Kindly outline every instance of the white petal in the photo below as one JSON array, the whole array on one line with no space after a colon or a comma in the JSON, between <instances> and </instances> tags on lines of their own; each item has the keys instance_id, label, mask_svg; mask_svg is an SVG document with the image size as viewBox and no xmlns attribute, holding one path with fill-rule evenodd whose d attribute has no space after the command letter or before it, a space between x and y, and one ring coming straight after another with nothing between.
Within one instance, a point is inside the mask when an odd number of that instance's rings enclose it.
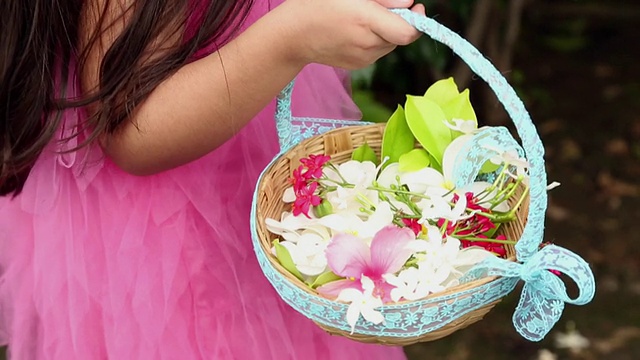
<instances>
[{"instance_id":1,"label":"white petal","mask_svg":"<svg viewBox=\"0 0 640 360\"><path fill-rule=\"evenodd\" d=\"M363 293L360 291L354 288L352 288L342 289L336 300L337 301L348 302L346 303L359 302L363 297Z\"/></svg>"},{"instance_id":2,"label":"white petal","mask_svg":"<svg viewBox=\"0 0 640 360\"><path fill-rule=\"evenodd\" d=\"M294 202L296 200L296 196L293 187L290 187L286 189L285 190L282 198L283 202L288 203Z\"/></svg>"},{"instance_id":3,"label":"white petal","mask_svg":"<svg viewBox=\"0 0 640 360\"><path fill-rule=\"evenodd\" d=\"M353 334L355 327L356 324L360 316L361 308L361 303L357 301L354 301L349 305L346 316L347 320L347 322L351 327L351 334Z\"/></svg>"},{"instance_id":4,"label":"white petal","mask_svg":"<svg viewBox=\"0 0 640 360\"><path fill-rule=\"evenodd\" d=\"M551 183L546 187L547 192L548 191L552 190L562 185L559 182L555 181Z\"/></svg>"},{"instance_id":5,"label":"white petal","mask_svg":"<svg viewBox=\"0 0 640 360\"><path fill-rule=\"evenodd\" d=\"M361 280L362 287L364 291L365 297L368 293L370 295L373 291L375 286L373 281L367 276L363 275L360 280Z\"/></svg>"},{"instance_id":6,"label":"white petal","mask_svg":"<svg viewBox=\"0 0 640 360\"><path fill-rule=\"evenodd\" d=\"M389 204L390 203L384 202L380 202L376 207L375 211L369 218L366 222L363 222L361 227L358 231L358 235L364 238L372 237L380 230L386 226L392 224L394 216Z\"/></svg>"},{"instance_id":7,"label":"white petal","mask_svg":"<svg viewBox=\"0 0 640 360\"><path fill-rule=\"evenodd\" d=\"M417 171L400 174L400 180L402 184L406 184L412 192L425 193L428 187L443 187L446 178L439 172L432 168L428 167Z\"/></svg>"},{"instance_id":8,"label":"white petal","mask_svg":"<svg viewBox=\"0 0 640 360\"><path fill-rule=\"evenodd\" d=\"M379 300L379 306L374 306L378 304L373 304L375 305L370 307L368 306L362 307L360 310L362 315L364 319L372 323L377 324L384 322L384 317L381 312L374 310L376 308L383 305L381 300Z\"/></svg>"},{"instance_id":9,"label":"white petal","mask_svg":"<svg viewBox=\"0 0 640 360\"><path fill-rule=\"evenodd\" d=\"M312 264L298 264L300 265L296 265L296 267L299 271L301 274L311 276L316 276L321 274L324 273L327 268L327 266L316 266Z\"/></svg>"},{"instance_id":10,"label":"white petal","mask_svg":"<svg viewBox=\"0 0 640 360\"><path fill-rule=\"evenodd\" d=\"M429 243L424 240L419 239L409 242L406 246L406 247L415 253L418 252L424 252L428 251L431 247Z\"/></svg>"},{"instance_id":11,"label":"white petal","mask_svg":"<svg viewBox=\"0 0 640 360\"><path fill-rule=\"evenodd\" d=\"M469 247L459 251L454 263L455 268L466 267L470 267L477 264L485 259L490 256L494 256L491 252L479 247Z\"/></svg>"},{"instance_id":12,"label":"white petal","mask_svg":"<svg viewBox=\"0 0 640 360\"><path fill-rule=\"evenodd\" d=\"M473 138L473 135L462 135L453 140L447 147L443 155L442 165L444 178L448 181L452 181L455 179L452 179L453 171L456 159L462 148L465 144Z\"/></svg>"},{"instance_id":13,"label":"white petal","mask_svg":"<svg viewBox=\"0 0 640 360\"><path fill-rule=\"evenodd\" d=\"M345 232L353 228L354 224L362 223L361 219L354 215L330 214L319 219L319 223L322 225L339 232Z\"/></svg>"},{"instance_id":14,"label":"white petal","mask_svg":"<svg viewBox=\"0 0 640 360\"><path fill-rule=\"evenodd\" d=\"M385 167L379 175L377 179L378 184L382 187L389 188L391 184L396 184L396 176L399 176L399 163L392 163Z\"/></svg>"}]
</instances>

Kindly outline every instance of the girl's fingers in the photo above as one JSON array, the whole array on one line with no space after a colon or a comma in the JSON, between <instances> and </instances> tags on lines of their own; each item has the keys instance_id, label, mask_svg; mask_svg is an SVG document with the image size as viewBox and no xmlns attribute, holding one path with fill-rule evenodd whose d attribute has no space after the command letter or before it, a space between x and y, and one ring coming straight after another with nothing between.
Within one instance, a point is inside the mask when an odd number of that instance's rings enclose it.
<instances>
[{"instance_id":1,"label":"girl's fingers","mask_svg":"<svg viewBox=\"0 0 640 360\"><path fill-rule=\"evenodd\" d=\"M369 11L371 30L383 39L388 42L395 45L407 45L411 43L420 36L420 32L416 30L413 26L408 23L398 15L385 10L380 11ZM424 8L420 6L413 6L418 11L423 11Z\"/></svg>"},{"instance_id":2,"label":"girl's fingers","mask_svg":"<svg viewBox=\"0 0 640 360\"><path fill-rule=\"evenodd\" d=\"M426 15L426 10L423 4L417 4L411 8L411 11L415 12L421 15Z\"/></svg>"}]
</instances>

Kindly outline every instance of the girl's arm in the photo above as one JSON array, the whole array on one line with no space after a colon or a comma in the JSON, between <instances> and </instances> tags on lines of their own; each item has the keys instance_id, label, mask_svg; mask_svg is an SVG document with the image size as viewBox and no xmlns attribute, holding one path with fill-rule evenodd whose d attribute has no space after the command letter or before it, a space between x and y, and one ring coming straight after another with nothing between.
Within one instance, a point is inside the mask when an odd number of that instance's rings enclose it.
<instances>
[{"instance_id":1,"label":"girl's arm","mask_svg":"<svg viewBox=\"0 0 640 360\"><path fill-rule=\"evenodd\" d=\"M291 81L306 64L313 62L351 69L366 66L392 50L397 45L411 43L418 35L411 26L376 2L367 0L288 0L269 13L217 52L185 66L158 86L143 103L135 109L129 121L118 131L101 142L105 150L115 163L128 172L139 175L152 174L190 162L214 150L234 135L271 101L286 84ZM82 72L83 88L94 89L99 82L98 73L103 54L119 33L115 26L103 35L100 48L91 49L91 56ZM104 0L90 0L90 10L83 13L92 14L103 5ZM97 22L89 15L85 16L86 33L90 33ZM410 5L405 0L384 0L389 6L403 7ZM107 10L117 17L124 11L119 6ZM172 41L181 41L179 36Z\"/></svg>"}]
</instances>

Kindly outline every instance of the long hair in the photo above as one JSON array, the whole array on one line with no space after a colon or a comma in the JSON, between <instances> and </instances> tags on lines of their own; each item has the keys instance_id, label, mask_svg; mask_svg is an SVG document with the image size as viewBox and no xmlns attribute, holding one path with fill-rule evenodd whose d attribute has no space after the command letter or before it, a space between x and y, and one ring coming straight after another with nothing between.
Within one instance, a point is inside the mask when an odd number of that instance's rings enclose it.
<instances>
[{"instance_id":1,"label":"long hair","mask_svg":"<svg viewBox=\"0 0 640 360\"><path fill-rule=\"evenodd\" d=\"M82 146L104 134L113 133L130 116L130 111L147 98L156 86L190 60L197 50L209 45L224 43L234 34L228 30L245 19L253 0L137 0L128 11L125 28L106 52L100 67L99 88L76 99L65 99L66 81L72 59L76 59L80 69L86 61L90 50L100 39L100 29L108 28L109 24L104 24L105 12L100 16L96 32L90 36L89 44L78 50L83 0L7 0L0 3L0 196L20 193L30 171L41 152L52 139L62 120L61 112L66 108L100 104L74 136L86 129L90 134ZM183 41L149 60L148 50L156 39L169 31L185 31L188 20L200 25L193 34L183 34Z\"/></svg>"}]
</instances>

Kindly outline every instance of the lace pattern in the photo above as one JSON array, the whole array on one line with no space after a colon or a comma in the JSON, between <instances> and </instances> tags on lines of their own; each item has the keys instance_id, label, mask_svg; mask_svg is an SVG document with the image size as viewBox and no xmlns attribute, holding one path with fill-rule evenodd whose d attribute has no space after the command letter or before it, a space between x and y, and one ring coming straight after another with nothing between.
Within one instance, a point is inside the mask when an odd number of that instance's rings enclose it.
<instances>
[{"instance_id":1,"label":"lace pattern","mask_svg":"<svg viewBox=\"0 0 640 360\"><path fill-rule=\"evenodd\" d=\"M558 320L566 303L581 305L591 301L595 292L595 282L592 271L584 260L569 250L553 245L539 249L543 239L545 214L547 205L546 178L544 159L544 148L527 111L515 92L500 73L481 53L465 40L434 20L404 9L394 11L419 30L449 47L468 64L473 71L488 83L506 109L517 129L522 145L518 144L505 128L491 128L478 132L465 151L461 151L465 156L456 160L455 177L458 186L466 185L478 177L479 169L485 161L503 151L514 150L526 157L530 164L529 172L530 200L528 220L523 233L516 246L518 263L492 257L472 269L462 280L466 282L488 276L500 276L497 280L463 292L402 304L382 306L381 310L385 318L384 324L376 325L359 320L354 331L359 334L395 337L414 337L436 330L465 314L501 298L513 290L520 279L525 283L520 300L513 317L514 327L524 337L533 341L541 340ZM263 272L284 300L300 312L316 322L346 331L351 330L345 319L348 305L331 301L303 291L283 277L269 262L266 254L261 248L256 229L256 207L258 194L256 190L252 212L252 232L254 247ZM343 126L360 125L364 122L292 117L291 110L292 81L278 97L276 120L282 154L303 139ZM575 299L569 298L562 280L547 270L557 270L569 276L578 286L581 294Z\"/></svg>"}]
</instances>

